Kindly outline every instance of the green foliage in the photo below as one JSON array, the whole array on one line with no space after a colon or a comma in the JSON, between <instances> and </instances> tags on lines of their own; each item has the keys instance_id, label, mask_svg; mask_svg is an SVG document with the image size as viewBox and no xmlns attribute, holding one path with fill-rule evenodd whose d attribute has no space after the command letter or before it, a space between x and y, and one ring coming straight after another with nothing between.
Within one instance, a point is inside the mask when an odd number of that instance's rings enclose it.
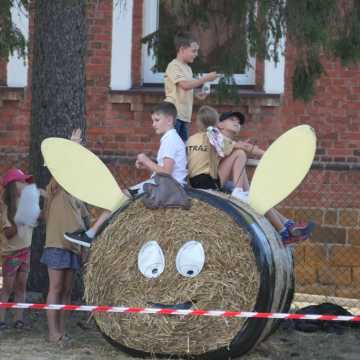
<instances>
[{"instance_id":1,"label":"green foliage","mask_svg":"<svg viewBox=\"0 0 360 360\"><path fill-rule=\"evenodd\" d=\"M307 101L314 95L315 82L325 72L320 60L322 55L340 58L344 64L360 61L360 0L336 0L215 0L160 0L160 29L142 39L154 53L157 60L153 71L164 71L167 63L176 56L173 41L176 33L186 31L195 32L210 28L213 35L212 40L215 46L205 60L201 52L198 60L193 67L195 72L218 71L226 75L216 88L220 97L233 97L237 92L233 74L245 69L248 64L249 56L255 56L259 59L272 59L277 62L282 51L281 41L284 37L291 42L296 52L296 64L293 76L293 97Z\"/></svg>"},{"instance_id":2,"label":"green foliage","mask_svg":"<svg viewBox=\"0 0 360 360\"><path fill-rule=\"evenodd\" d=\"M0 0L0 58L4 58L6 59L16 51L18 52L19 56L25 59L26 53L26 48L27 44L25 39L23 35L19 29L13 24L11 17L11 8L15 5L22 5L26 10L29 5L29 0Z\"/></svg>"},{"instance_id":3,"label":"green foliage","mask_svg":"<svg viewBox=\"0 0 360 360\"><path fill-rule=\"evenodd\" d=\"M360 1L354 2L354 6L350 12L345 16L340 28L340 36L334 39L332 44L335 56L339 57L344 65L354 62L360 62Z\"/></svg>"},{"instance_id":4,"label":"green foliage","mask_svg":"<svg viewBox=\"0 0 360 360\"><path fill-rule=\"evenodd\" d=\"M323 67L316 53L311 55L306 62L299 60L298 61L295 68L293 78L293 95L295 99L301 99L305 101L309 101L314 96L315 92L314 84L317 79L325 72Z\"/></svg>"}]
</instances>

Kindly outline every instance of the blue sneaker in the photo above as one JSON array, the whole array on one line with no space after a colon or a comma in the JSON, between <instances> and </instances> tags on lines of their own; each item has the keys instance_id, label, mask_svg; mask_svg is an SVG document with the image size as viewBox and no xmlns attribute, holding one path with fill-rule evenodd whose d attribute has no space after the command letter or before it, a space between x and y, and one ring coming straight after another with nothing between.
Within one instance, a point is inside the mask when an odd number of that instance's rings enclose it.
<instances>
[{"instance_id":1,"label":"blue sneaker","mask_svg":"<svg viewBox=\"0 0 360 360\"><path fill-rule=\"evenodd\" d=\"M288 229L289 233L290 231L295 224L296 223L292 220L291 219L287 220L284 224L284 227Z\"/></svg>"},{"instance_id":2,"label":"blue sneaker","mask_svg":"<svg viewBox=\"0 0 360 360\"><path fill-rule=\"evenodd\" d=\"M301 242L306 240L310 237L316 226L317 225L313 222L309 222L308 224L303 224L305 225L299 224L294 224L294 225L289 232L289 238L283 240L284 245L287 245L296 243Z\"/></svg>"},{"instance_id":3,"label":"blue sneaker","mask_svg":"<svg viewBox=\"0 0 360 360\"><path fill-rule=\"evenodd\" d=\"M283 227L285 228L279 232L280 235L283 242L288 240L290 237L290 233L287 227Z\"/></svg>"}]
</instances>

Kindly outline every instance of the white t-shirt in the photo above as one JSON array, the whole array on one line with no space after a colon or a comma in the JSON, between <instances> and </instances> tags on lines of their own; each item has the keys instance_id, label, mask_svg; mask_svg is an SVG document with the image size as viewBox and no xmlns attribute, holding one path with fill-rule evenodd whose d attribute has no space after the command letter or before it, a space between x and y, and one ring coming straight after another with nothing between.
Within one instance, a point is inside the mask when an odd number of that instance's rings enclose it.
<instances>
[{"instance_id":1,"label":"white t-shirt","mask_svg":"<svg viewBox=\"0 0 360 360\"><path fill-rule=\"evenodd\" d=\"M180 137L177 133L175 129L170 129L161 137L160 142L160 146L157 155L157 159L158 165L163 166L164 164L164 159L167 158L174 160L174 164L173 169L171 175L174 179L182 185L186 185L187 169L187 165L186 148L184 143Z\"/></svg>"}]
</instances>

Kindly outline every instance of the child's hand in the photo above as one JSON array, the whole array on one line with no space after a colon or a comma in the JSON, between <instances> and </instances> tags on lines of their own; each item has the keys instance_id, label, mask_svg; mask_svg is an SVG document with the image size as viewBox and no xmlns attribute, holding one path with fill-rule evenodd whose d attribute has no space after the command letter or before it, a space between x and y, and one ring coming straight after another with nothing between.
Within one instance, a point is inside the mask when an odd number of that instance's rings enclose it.
<instances>
[{"instance_id":1,"label":"child's hand","mask_svg":"<svg viewBox=\"0 0 360 360\"><path fill-rule=\"evenodd\" d=\"M13 226L4 228L4 234L5 236L8 240L14 237L17 233L17 229L16 225L11 225Z\"/></svg>"},{"instance_id":2,"label":"child's hand","mask_svg":"<svg viewBox=\"0 0 360 360\"><path fill-rule=\"evenodd\" d=\"M72 131L72 136L71 134L70 140L75 142L79 144L81 143L82 139L82 137L81 139L82 132L80 128L77 129Z\"/></svg>"},{"instance_id":3,"label":"child's hand","mask_svg":"<svg viewBox=\"0 0 360 360\"><path fill-rule=\"evenodd\" d=\"M137 169L144 169L145 168L143 164L137 160L136 159L135 166Z\"/></svg>"},{"instance_id":4,"label":"child's hand","mask_svg":"<svg viewBox=\"0 0 360 360\"><path fill-rule=\"evenodd\" d=\"M146 163L150 160L148 156L143 153L141 153L137 155L137 159L135 165L137 168L142 169L146 167Z\"/></svg>"},{"instance_id":5,"label":"child's hand","mask_svg":"<svg viewBox=\"0 0 360 360\"><path fill-rule=\"evenodd\" d=\"M202 92L198 92L200 93L196 93L196 98L202 101L206 99L208 95L209 94Z\"/></svg>"},{"instance_id":6,"label":"child's hand","mask_svg":"<svg viewBox=\"0 0 360 360\"><path fill-rule=\"evenodd\" d=\"M209 73L205 75L204 75L203 79L207 82L208 81L213 81L220 77L222 75L215 73L217 72L211 72Z\"/></svg>"}]
</instances>

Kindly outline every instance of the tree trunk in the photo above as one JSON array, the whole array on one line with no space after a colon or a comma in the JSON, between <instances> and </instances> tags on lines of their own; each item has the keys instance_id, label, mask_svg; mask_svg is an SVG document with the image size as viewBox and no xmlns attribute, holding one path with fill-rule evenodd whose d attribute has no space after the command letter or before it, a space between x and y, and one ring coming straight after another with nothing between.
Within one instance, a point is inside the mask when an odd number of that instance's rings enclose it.
<instances>
[{"instance_id":1,"label":"tree trunk","mask_svg":"<svg viewBox=\"0 0 360 360\"><path fill-rule=\"evenodd\" d=\"M44 164L40 149L41 143L45 138L54 136L68 138L74 128L85 130L85 60L87 44L86 11L87 0L36 0L34 6L34 33L32 71L32 99L31 122L30 167L39 187L45 187L49 181L50 175ZM32 248L31 270L29 280L29 288L33 291L44 291L47 287L47 270L39 263L45 240L45 228L43 223L34 233Z\"/></svg>"}]
</instances>

